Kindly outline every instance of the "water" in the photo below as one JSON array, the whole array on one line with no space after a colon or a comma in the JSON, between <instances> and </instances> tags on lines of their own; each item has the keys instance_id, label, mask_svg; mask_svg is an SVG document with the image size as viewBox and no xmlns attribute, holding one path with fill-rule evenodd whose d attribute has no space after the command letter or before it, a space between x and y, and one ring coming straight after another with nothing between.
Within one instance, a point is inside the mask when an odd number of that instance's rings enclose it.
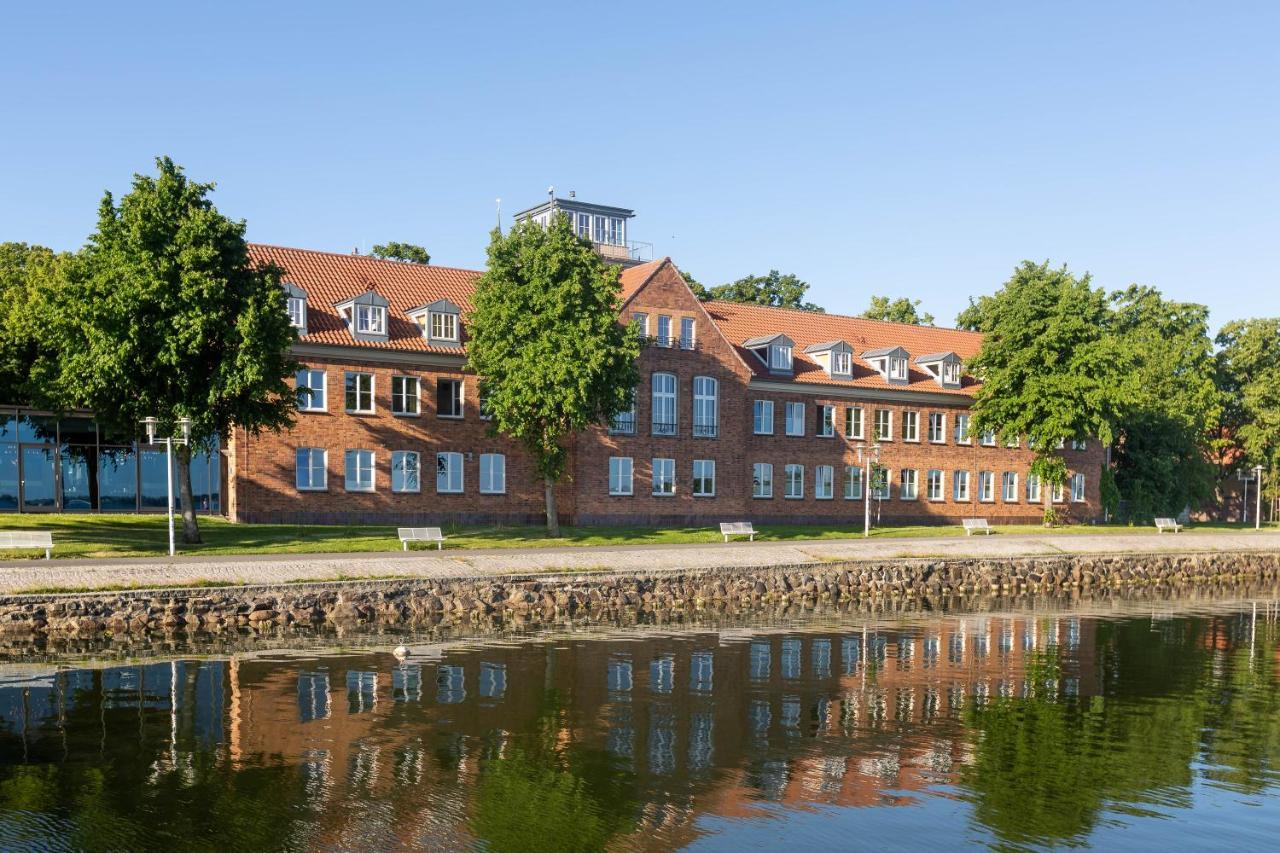
<instances>
[{"instance_id":1,"label":"water","mask_svg":"<svg viewBox=\"0 0 1280 853\"><path fill-rule=\"evenodd\" d=\"M1103 613L1058 608L730 629L636 629L418 646L400 663L386 638L345 639L346 649L271 650L222 658L187 656L119 665L9 663L0 667L0 847L48 849L426 849L553 850L628 849L915 849L960 846L1121 848L1272 847L1280 829L1280 632L1273 602L1237 602Z\"/></svg>"}]
</instances>

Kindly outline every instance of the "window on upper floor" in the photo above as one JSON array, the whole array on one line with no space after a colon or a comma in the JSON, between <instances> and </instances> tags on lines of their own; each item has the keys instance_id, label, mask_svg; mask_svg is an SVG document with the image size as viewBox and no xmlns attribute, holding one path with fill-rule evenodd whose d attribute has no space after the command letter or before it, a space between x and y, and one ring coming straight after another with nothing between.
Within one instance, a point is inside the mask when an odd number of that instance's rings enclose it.
<instances>
[{"instance_id":1,"label":"window on upper floor","mask_svg":"<svg viewBox=\"0 0 1280 853\"><path fill-rule=\"evenodd\" d=\"M774 431L774 411L773 400L753 400L753 433L759 435L772 435Z\"/></svg>"},{"instance_id":2,"label":"window on upper floor","mask_svg":"<svg viewBox=\"0 0 1280 853\"><path fill-rule=\"evenodd\" d=\"M919 442L919 419L918 412L912 411L904 411L903 414L902 424L903 440L909 442Z\"/></svg>"},{"instance_id":3,"label":"window on upper floor","mask_svg":"<svg viewBox=\"0 0 1280 853\"><path fill-rule=\"evenodd\" d=\"M651 431L653 435L664 436L676 436L678 426L677 415L676 376L669 373L654 373L651 377Z\"/></svg>"},{"instance_id":4,"label":"window on upper floor","mask_svg":"<svg viewBox=\"0 0 1280 853\"><path fill-rule=\"evenodd\" d=\"M803 436L805 432L805 404L801 402L786 402L785 407L785 432L787 436Z\"/></svg>"},{"instance_id":5,"label":"window on upper floor","mask_svg":"<svg viewBox=\"0 0 1280 853\"><path fill-rule=\"evenodd\" d=\"M946 415L943 413L933 412L929 414L928 436L930 443L945 443L946 423Z\"/></svg>"},{"instance_id":6,"label":"window on upper floor","mask_svg":"<svg viewBox=\"0 0 1280 853\"><path fill-rule=\"evenodd\" d=\"M949 385L959 385L961 382L961 375L962 367L960 363L956 362L948 362L943 365L943 383Z\"/></svg>"},{"instance_id":7,"label":"window on upper floor","mask_svg":"<svg viewBox=\"0 0 1280 853\"><path fill-rule=\"evenodd\" d=\"M831 355L831 374L837 376L851 376L852 354L848 352L833 351Z\"/></svg>"},{"instance_id":8,"label":"window on upper floor","mask_svg":"<svg viewBox=\"0 0 1280 853\"><path fill-rule=\"evenodd\" d=\"M613 434L630 435L635 433L635 403L633 399L631 407L626 411L616 414L610 424L608 431Z\"/></svg>"},{"instance_id":9,"label":"window on upper floor","mask_svg":"<svg viewBox=\"0 0 1280 853\"><path fill-rule=\"evenodd\" d=\"M695 322L693 318L687 317L682 317L680 323L680 348L686 350L690 350L694 349L696 345L695 332Z\"/></svg>"},{"instance_id":10,"label":"window on upper floor","mask_svg":"<svg viewBox=\"0 0 1280 853\"><path fill-rule=\"evenodd\" d=\"M663 347L671 347L673 343L672 332L672 317L665 315L658 315L657 322L657 326L656 345Z\"/></svg>"},{"instance_id":11,"label":"window on upper floor","mask_svg":"<svg viewBox=\"0 0 1280 853\"><path fill-rule=\"evenodd\" d=\"M346 372L345 377L345 393L346 411L352 413L372 413L374 409L374 375L370 373L356 372Z\"/></svg>"},{"instance_id":12,"label":"window on upper floor","mask_svg":"<svg viewBox=\"0 0 1280 853\"><path fill-rule=\"evenodd\" d=\"M636 327L640 336L646 339L649 335L649 331L648 314L643 312L634 312L632 315L632 321Z\"/></svg>"},{"instance_id":13,"label":"window on upper floor","mask_svg":"<svg viewBox=\"0 0 1280 853\"><path fill-rule=\"evenodd\" d=\"M358 304L355 307L355 327L357 332L365 334L386 335L386 307L380 305Z\"/></svg>"},{"instance_id":14,"label":"window on upper floor","mask_svg":"<svg viewBox=\"0 0 1280 853\"><path fill-rule=\"evenodd\" d=\"M865 431L865 413L863 408L851 406L846 408L845 423L845 437L850 439L863 440Z\"/></svg>"},{"instance_id":15,"label":"window on upper floor","mask_svg":"<svg viewBox=\"0 0 1280 853\"><path fill-rule=\"evenodd\" d=\"M875 410L875 438L879 441L893 441L893 415L892 410L882 409Z\"/></svg>"},{"instance_id":16,"label":"window on upper floor","mask_svg":"<svg viewBox=\"0 0 1280 853\"><path fill-rule=\"evenodd\" d=\"M325 370L303 368L296 373L295 382L297 393L297 406L300 411L326 412L326 374Z\"/></svg>"},{"instance_id":17,"label":"window on upper floor","mask_svg":"<svg viewBox=\"0 0 1280 853\"><path fill-rule=\"evenodd\" d=\"M693 436L698 437L716 437L718 433L718 382L713 377L695 376L693 382Z\"/></svg>"},{"instance_id":18,"label":"window on upper floor","mask_svg":"<svg viewBox=\"0 0 1280 853\"><path fill-rule=\"evenodd\" d=\"M438 417L447 418L462 418L464 414L463 391L463 381L455 379L438 379L437 387L436 413Z\"/></svg>"},{"instance_id":19,"label":"window on upper floor","mask_svg":"<svg viewBox=\"0 0 1280 853\"><path fill-rule=\"evenodd\" d=\"M1087 449L1087 440L1081 439L1073 439L1071 443L1073 451L1083 451Z\"/></svg>"},{"instance_id":20,"label":"window on upper floor","mask_svg":"<svg viewBox=\"0 0 1280 853\"><path fill-rule=\"evenodd\" d=\"M391 380L392 406L392 413L398 415L419 415L420 381L417 377L399 376L393 376Z\"/></svg>"},{"instance_id":21,"label":"window on upper floor","mask_svg":"<svg viewBox=\"0 0 1280 853\"><path fill-rule=\"evenodd\" d=\"M997 443L995 430L988 429L982 432L980 438L980 442L982 446L996 446Z\"/></svg>"},{"instance_id":22,"label":"window on upper floor","mask_svg":"<svg viewBox=\"0 0 1280 853\"><path fill-rule=\"evenodd\" d=\"M836 407L833 405L818 405L817 410L819 417L819 422L817 426L817 435L821 437L833 437L835 434L835 417Z\"/></svg>"},{"instance_id":23,"label":"window on upper floor","mask_svg":"<svg viewBox=\"0 0 1280 853\"><path fill-rule=\"evenodd\" d=\"M591 235L591 215L584 213L578 213L575 228L576 235L583 238L590 239Z\"/></svg>"},{"instance_id":24,"label":"window on upper floor","mask_svg":"<svg viewBox=\"0 0 1280 853\"><path fill-rule=\"evenodd\" d=\"M966 445L971 443L970 426L971 415L965 414L957 414L955 417L955 440L957 444L962 444Z\"/></svg>"},{"instance_id":25,"label":"window on upper floor","mask_svg":"<svg viewBox=\"0 0 1280 853\"><path fill-rule=\"evenodd\" d=\"M306 297L290 296L287 299L287 310L289 321L291 326L300 330L306 329ZM301 332L305 335L305 331Z\"/></svg>"},{"instance_id":26,"label":"window on upper floor","mask_svg":"<svg viewBox=\"0 0 1280 853\"><path fill-rule=\"evenodd\" d=\"M459 341L459 318L457 314L449 312L430 312L430 337L437 340L450 341Z\"/></svg>"},{"instance_id":27,"label":"window on upper floor","mask_svg":"<svg viewBox=\"0 0 1280 853\"><path fill-rule=\"evenodd\" d=\"M908 376L907 359L900 357L888 358L888 378L896 380L905 380Z\"/></svg>"},{"instance_id":28,"label":"window on upper floor","mask_svg":"<svg viewBox=\"0 0 1280 853\"><path fill-rule=\"evenodd\" d=\"M769 366L771 370L784 371L788 371L792 369L793 365L793 360L792 347L787 345L775 344L770 347L770 359Z\"/></svg>"}]
</instances>

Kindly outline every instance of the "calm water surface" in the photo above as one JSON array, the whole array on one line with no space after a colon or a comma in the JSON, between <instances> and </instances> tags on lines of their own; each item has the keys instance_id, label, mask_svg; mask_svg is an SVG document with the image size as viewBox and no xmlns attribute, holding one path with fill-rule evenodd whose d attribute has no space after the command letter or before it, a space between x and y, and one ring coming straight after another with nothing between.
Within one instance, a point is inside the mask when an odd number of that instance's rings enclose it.
<instances>
[{"instance_id":1,"label":"calm water surface","mask_svg":"<svg viewBox=\"0 0 1280 853\"><path fill-rule=\"evenodd\" d=\"M953 846L1273 849L1280 834L1280 635L1272 603L1232 604L1105 616L1069 610L915 617L898 621L718 630L633 630L464 644L415 645L408 661L397 661L384 638L341 650L270 651L224 659L183 658L126 665L0 665L0 847L7 849L463 849L514 850L664 849L934 849Z\"/></svg>"}]
</instances>

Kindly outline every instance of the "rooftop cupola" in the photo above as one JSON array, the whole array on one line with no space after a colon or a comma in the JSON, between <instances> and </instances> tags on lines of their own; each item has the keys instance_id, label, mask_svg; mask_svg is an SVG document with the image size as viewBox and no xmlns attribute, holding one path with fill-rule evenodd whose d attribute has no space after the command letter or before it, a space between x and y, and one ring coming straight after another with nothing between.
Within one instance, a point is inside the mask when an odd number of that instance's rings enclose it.
<instances>
[{"instance_id":1,"label":"rooftop cupola","mask_svg":"<svg viewBox=\"0 0 1280 853\"><path fill-rule=\"evenodd\" d=\"M514 217L517 222L533 221L545 226L550 224L554 216L561 214L567 216L577 235L589 240L597 251L606 261L624 266L639 264L652 258L652 245L628 240L629 220L634 217L634 210L579 201L571 190L567 198L556 197L553 186L548 192L548 201L516 213Z\"/></svg>"}]
</instances>

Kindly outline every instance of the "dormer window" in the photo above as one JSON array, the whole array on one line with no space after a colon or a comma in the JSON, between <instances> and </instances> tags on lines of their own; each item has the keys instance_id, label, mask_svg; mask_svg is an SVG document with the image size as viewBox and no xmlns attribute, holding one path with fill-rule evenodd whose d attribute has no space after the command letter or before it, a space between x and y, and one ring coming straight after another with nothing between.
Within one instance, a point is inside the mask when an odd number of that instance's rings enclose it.
<instances>
[{"instance_id":1,"label":"dormer window","mask_svg":"<svg viewBox=\"0 0 1280 853\"><path fill-rule=\"evenodd\" d=\"M894 347L871 350L864 352L862 357L885 379L890 382L904 384L909 381L909 369L907 363L909 355L906 350L901 347Z\"/></svg>"},{"instance_id":2,"label":"dormer window","mask_svg":"<svg viewBox=\"0 0 1280 853\"><path fill-rule=\"evenodd\" d=\"M454 314L441 312L431 312L430 317L430 337L441 340L454 341L458 340L458 316Z\"/></svg>"},{"instance_id":3,"label":"dormer window","mask_svg":"<svg viewBox=\"0 0 1280 853\"><path fill-rule=\"evenodd\" d=\"M961 366L958 362L945 364L943 368L943 385L959 385L961 382Z\"/></svg>"},{"instance_id":4,"label":"dormer window","mask_svg":"<svg viewBox=\"0 0 1280 853\"><path fill-rule=\"evenodd\" d=\"M386 340L388 336L388 301L374 290L371 289L362 294L335 306L355 340Z\"/></svg>"},{"instance_id":5,"label":"dormer window","mask_svg":"<svg viewBox=\"0 0 1280 853\"><path fill-rule=\"evenodd\" d=\"M447 347L459 345L461 328L459 306L448 300L443 299L409 310L407 315L420 326L423 335L430 343Z\"/></svg>"},{"instance_id":6,"label":"dormer window","mask_svg":"<svg viewBox=\"0 0 1280 853\"><path fill-rule=\"evenodd\" d=\"M356 305L355 309L356 319L356 331L363 334L376 335L386 335L386 307L377 305Z\"/></svg>"},{"instance_id":7,"label":"dormer window","mask_svg":"<svg viewBox=\"0 0 1280 853\"><path fill-rule=\"evenodd\" d=\"M846 341L836 340L811 345L805 348L804 352L808 355L824 369L830 377L841 379L852 379L852 348Z\"/></svg>"},{"instance_id":8,"label":"dormer window","mask_svg":"<svg viewBox=\"0 0 1280 853\"><path fill-rule=\"evenodd\" d=\"M792 347L788 345L777 344L770 346L770 357L769 366L771 370L780 371L790 371L793 366L793 356Z\"/></svg>"},{"instance_id":9,"label":"dormer window","mask_svg":"<svg viewBox=\"0 0 1280 853\"><path fill-rule=\"evenodd\" d=\"M906 358L889 358L889 379L904 380L907 378L907 362Z\"/></svg>"},{"instance_id":10,"label":"dormer window","mask_svg":"<svg viewBox=\"0 0 1280 853\"><path fill-rule=\"evenodd\" d=\"M852 369L852 354L848 352L837 352L832 354L832 364L831 371L832 375L841 375L846 376L851 375Z\"/></svg>"},{"instance_id":11,"label":"dormer window","mask_svg":"<svg viewBox=\"0 0 1280 853\"><path fill-rule=\"evenodd\" d=\"M301 288L285 282L284 287L286 298L286 309L290 324L293 328L297 329L299 335L306 335L307 325L306 294Z\"/></svg>"},{"instance_id":12,"label":"dormer window","mask_svg":"<svg viewBox=\"0 0 1280 853\"><path fill-rule=\"evenodd\" d=\"M916 358L914 362L945 388L959 388L962 383L962 360L955 352L941 352L923 355Z\"/></svg>"},{"instance_id":13,"label":"dormer window","mask_svg":"<svg viewBox=\"0 0 1280 853\"><path fill-rule=\"evenodd\" d=\"M793 369L793 352L794 342L784 335L779 333L750 339L743 343L743 347L751 352L773 373L791 373Z\"/></svg>"}]
</instances>

